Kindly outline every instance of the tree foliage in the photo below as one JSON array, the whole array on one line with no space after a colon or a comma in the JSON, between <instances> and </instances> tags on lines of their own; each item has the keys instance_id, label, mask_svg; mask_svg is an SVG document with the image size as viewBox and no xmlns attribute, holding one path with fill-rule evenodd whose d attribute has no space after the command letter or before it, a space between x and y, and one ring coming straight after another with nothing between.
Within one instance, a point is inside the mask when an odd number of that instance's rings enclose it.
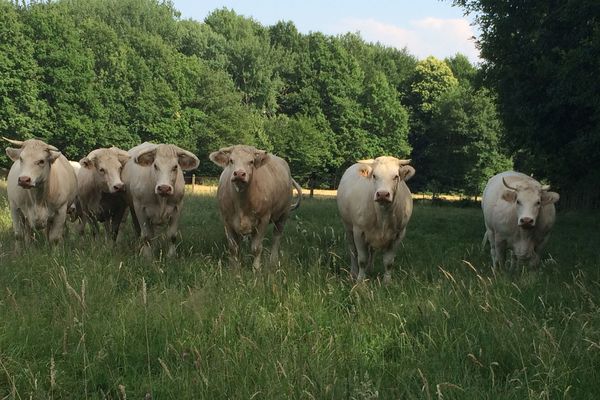
<instances>
[{"instance_id":1,"label":"tree foliage","mask_svg":"<svg viewBox=\"0 0 600 400\"><path fill-rule=\"evenodd\" d=\"M480 45L486 84L497 90L501 115L506 127L506 142L513 154L518 168L534 172L537 177L547 179L558 186L564 201L569 193L571 198L582 195L600 200L600 154L597 150L600 146L600 81L596 78L600 67L600 3L596 0L564 1L541 1L455 0L454 4L461 5L468 13L474 13L481 30Z\"/></svg>"},{"instance_id":2,"label":"tree foliage","mask_svg":"<svg viewBox=\"0 0 600 400\"><path fill-rule=\"evenodd\" d=\"M437 125L430 135L434 117L449 124L459 123L453 112L471 100L477 70L461 54L442 62L432 57L419 61L404 49L400 50L366 42L357 34L330 36L317 32L302 35L289 20L266 26L226 8L214 10L204 21L182 20L172 3L158 0L61 0L50 2L0 2L0 134L11 138L40 137L59 147L70 159L78 159L96 147L115 145L126 148L147 140L175 143L194 152L204 161L213 150L237 143L253 144L280 155L289 161L294 176L303 183L333 185L347 166L359 159L388 155L414 159L419 179L426 183L432 177L426 156L435 152L441 137L459 128ZM452 92L469 99L454 99L455 108L437 102L460 84L468 89ZM494 121L486 121L485 135L498 138L502 130ZM464 191L468 186L456 187L445 174L435 177L451 190ZM200 174L218 174L212 163L203 162ZM479 144L477 132L468 140ZM482 111L481 118L494 117ZM3 156L0 165L10 165Z\"/></svg>"}]
</instances>

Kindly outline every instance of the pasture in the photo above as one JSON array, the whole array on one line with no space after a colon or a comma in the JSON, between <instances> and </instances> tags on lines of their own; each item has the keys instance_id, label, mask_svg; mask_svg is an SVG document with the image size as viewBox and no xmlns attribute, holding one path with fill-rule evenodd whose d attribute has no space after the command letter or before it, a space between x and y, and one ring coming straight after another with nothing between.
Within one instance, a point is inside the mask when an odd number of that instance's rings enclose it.
<instances>
[{"instance_id":1,"label":"pasture","mask_svg":"<svg viewBox=\"0 0 600 400\"><path fill-rule=\"evenodd\" d=\"M185 200L178 259L146 262L136 256L137 246L128 220L122 240L116 246L90 236L78 237L71 231L64 245L53 249L40 242L20 257L14 257L10 216L4 190L0 189L0 397L10 399L279 399L386 399L390 398L453 399L600 399L600 213L560 210L540 270L491 273L489 251L480 249L484 222L478 206L437 205L417 201L404 244L396 259L392 285L380 285L381 257L376 258L376 270L368 282L355 287L347 272L349 261L334 199L306 199L289 220L282 244L281 266L253 273L249 258L241 271L227 268L225 238L213 195L188 195Z\"/></svg>"}]
</instances>

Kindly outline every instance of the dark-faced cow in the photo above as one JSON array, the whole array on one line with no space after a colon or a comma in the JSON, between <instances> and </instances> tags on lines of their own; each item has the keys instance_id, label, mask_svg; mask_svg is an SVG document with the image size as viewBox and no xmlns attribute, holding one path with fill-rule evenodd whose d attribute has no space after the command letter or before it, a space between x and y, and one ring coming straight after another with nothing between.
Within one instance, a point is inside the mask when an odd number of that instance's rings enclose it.
<instances>
[{"instance_id":1,"label":"dark-faced cow","mask_svg":"<svg viewBox=\"0 0 600 400\"><path fill-rule=\"evenodd\" d=\"M106 229L106 234L111 236L115 242L117 238L119 227L127 209L127 203L124 191L125 187L121 177L122 168L130 158L128 152L115 147L95 149L78 162L82 166L78 174L78 214L80 218L79 232L83 233L86 223L90 223L94 237L98 232L97 222L103 222Z\"/></svg>"},{"instance_id":2,"label":"dark-faced cow","mask_svg":"<svg viewBox=\"0 0 600 400\"><path fill-rule=\"evenodd\" d=\"M555 208L554 203L559 200L559 194L549 191L549 187L524 174L512 171L508 171L493 176L488 182L484 190L482 198L482 206L486 229L483 242L489 241L493 266L503 267L505 262L506 249L512 249L511 266L515 268L515 263L528 262L534 267L539 263L541 252L548 239L548 235L555 222Z\"/></svg>"},{"instance_id":3,"label":"dark-faced cow","mask_svg":"<svg viewBox=\"0 0 600 400\"><path fill-rule=\"evenodd\" d=\"M383 155L373 160L360 161L347 169L341 179L337 193L337 204L346 232L346 238L351 258L351 273L360 281L364 280L367 269L372 268L375 250L381 250L383 254L383 264L385 268L384 282L389 282L391 278L391 268L398 248L406 233L406 228L412 213L413 203L411 194L405 182L415 174L414 167L407 165L409 161Z\"/></svg>"},{"instance_id":4,"label":"dark-faced cow","mask_svg":"<svg viewBox=\"0 0 600 400\"><path fill-rule=\"evenodd\" d=\"M280 243L286 221L291 211L299 206L301 195L301 187L292 179L288 163L279 157L251 146L238 145L224 148L210 154L210 160L223 169L219 182L217 194L221 216L224 222L226 235L228 240L232 265L240 265L239 252L240 242L243 236L252 236L251 248L254 258L253 267L258 270L261 264L262 242L269 224L273 221L274 227L270 260L271 265L277 264ZM292 206L292 186L296 188L298 195L298 202Z\"/></svg>"},{"instance_id":5,"label":"dark-faced cow","mask_svg":"<svg viewBox=\"0 0 600 400\"><path fill-rule=\"evenodd\" d=\"M141 237L142 245L141 253L147 258L152 258L152 251L151 242L155 237L155 227L167 225L166 237L170 241L167 257L173 257L176 253L176 243L185 185L183 171L196 169L199 164L198 158L190 152L171 144L155 144L146 142L133 148L128 152L131 157L122 171L122 179L125 184L125 191L131 211L134 228Z\"/></svg>"},{"instance_id":6,"label":"dark-faced cow","mask_svg":"<svg viewBox=\"0 0 600 400\"><path fill-rule=\"evenodd\" d=\"M75 201L77 193L77 182L75 172L68 160L63 156L57 148L41 141L34 139L19 141L3 138L18 148L6 148L7 155L14 162L8 174L7 193L16 241L16 252L21 251L23 240L27 246L33 236L33 229L44 230L49 243L56 243L62 240L68 207Z\"/></svg>"}]
</instances>

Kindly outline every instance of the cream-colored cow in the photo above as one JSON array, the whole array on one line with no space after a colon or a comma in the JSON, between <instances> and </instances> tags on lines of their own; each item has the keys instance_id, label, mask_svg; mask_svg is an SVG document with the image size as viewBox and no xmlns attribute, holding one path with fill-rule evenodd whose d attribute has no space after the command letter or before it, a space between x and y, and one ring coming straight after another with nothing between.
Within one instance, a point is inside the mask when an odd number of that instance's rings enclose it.
<instances>
[{"instance_id":1,"label":"cream-colored cow","mask_svg":"<svg viewBox=\"0 0 600 400\"><path fill-rule=\"evenodd\" d=\"M360 161L347 169L341 179L337 193L337 204L346 232L346 239L351 258L351 273L359 281L365 280L366 270L372 268L375 250L381 250L383 254L383 264L385 268L384 283L391 281L391 268L398 248L406 233L406 227L411 217L413 205L411 194L405 182L414 175L415 169L408 164L411 160L401 160L387 155L371 160Z\"/></svg>"},{"instance_id":2,"label":"cream-colored cow","mask_svg":"<svg viewBox=\"0 0 600 400\"><path fill-rule=\"evenodd\" d=\"M15 248L17 252L21 252L23 241L27 246L32 239L33 229L44 230L47 238L52 243L56 243L62 240L68 207L75 201L77 193L77 182L75 172L69 161L65 158L57 148L39 140L34 139L20 141L3 138L18 148L7 148L6 153L13 162L7 178L7 192L16 242Z\"/></svg>"}]
</instances>

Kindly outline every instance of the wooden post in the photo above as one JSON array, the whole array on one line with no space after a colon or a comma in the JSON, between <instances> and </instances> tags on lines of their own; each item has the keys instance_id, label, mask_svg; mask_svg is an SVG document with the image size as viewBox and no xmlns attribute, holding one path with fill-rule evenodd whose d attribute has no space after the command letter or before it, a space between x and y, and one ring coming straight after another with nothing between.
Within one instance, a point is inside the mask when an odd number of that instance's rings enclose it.
<instances>
[{"instance_id":1,"label":"wooden post","mask_svg":"<svg viewBox=\"0 0 600 400\"><path fill-rule=\"evenodd\" d=\"M195 193L195 184L196 178L194 173L192 176L192 193Z\"/></svg>"}]
</instances>

